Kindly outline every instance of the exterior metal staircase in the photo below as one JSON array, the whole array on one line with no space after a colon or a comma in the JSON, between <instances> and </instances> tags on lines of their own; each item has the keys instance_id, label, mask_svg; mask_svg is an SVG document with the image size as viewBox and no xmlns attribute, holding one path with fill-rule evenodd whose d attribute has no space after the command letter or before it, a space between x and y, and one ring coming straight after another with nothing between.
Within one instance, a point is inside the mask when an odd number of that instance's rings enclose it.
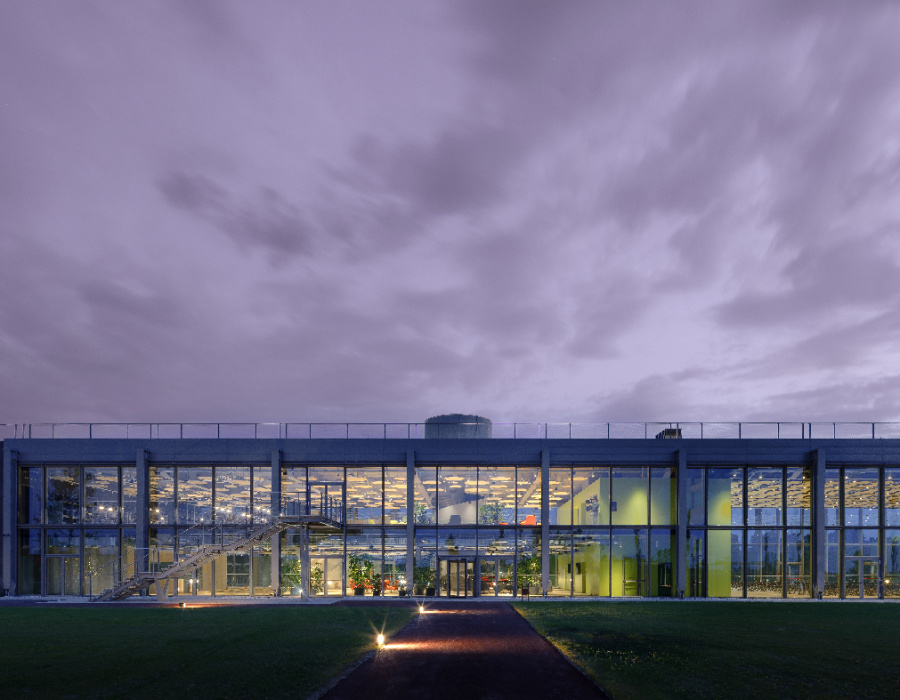
<instances>
[{"instance_id":1,"label":"exterior metal staircase","mask_svg":"<svg viewBox=\"0 0 900 700\"><path fill-rule=\"evenodd\" d=\"M333 498L323 497L313 506L312 499L296 500L282 505L281 514L251 524L235 526L230 524L215 525L200 523L178 533L178 540L174 545L130 550L91 573L91 600L97 602L120 601L145 590L155 584L158 599L167 598L170 582L185 573L200 568L220 556L247 546L259 544L288 527L316 524L338 527L343 527L343 502ZM111 575L113 585L95 597L92 593L94 579L109 581Z\"/></svg>"}]
</instances>

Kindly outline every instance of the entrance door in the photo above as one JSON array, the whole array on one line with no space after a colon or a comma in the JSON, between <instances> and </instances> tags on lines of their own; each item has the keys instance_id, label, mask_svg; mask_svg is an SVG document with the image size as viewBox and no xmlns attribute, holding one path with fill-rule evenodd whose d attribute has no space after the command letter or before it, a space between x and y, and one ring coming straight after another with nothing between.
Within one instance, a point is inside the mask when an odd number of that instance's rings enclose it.
<instances>
[{"instance_id":1,"label":"entrance door","mask_svg":"<svg viewBox=\"0 0 900 700\"><path fill-rule=\"evenodd\" d=\"M310 595L315 596L343 596L343 558L339 556L327 556L325 557L310 557L310 573L309 577Z\"/></svg>"},{"instance_id":2,"label":"entrance door","mask_svg":"<svg viewBox=\"0 0 900 700\"><path fill-rule=\"evenodd\" d=\"M441 562L442 588L447 597L465 597L473 594L474 562L463 559L449 559Z\"/></svg>"},{"instance_id":3,"label":"entrance door","mask_svg":"<svg viewBox=\"0 0 900 700\"><path fill-rule=\"evenodd\" d=\"M513 558L491 557L482 557L480 563L480 596L513 596L513 576L514 562Z\"/></svg>"},{"instance_id":4,"label":"entrance door","mask_svg":"<svg viewBox=\"0 0 900 700\"><path fill-rule=\"evenodd\" d=\"M77 596L81 594L80 587L80 557L64 556L46 556L46 587L47 595L56 595Z\"/></svg>"},{"instance_id":5,"label":"entrance door","mask_svg":"<svg viewBox=\"0 0 900 700\"><path fill-rule=\"evenodd\" d=\"M845 561L844 573L845 585L845 598L877 598L879 594L879 583L881 579L881 562L879 558L847 557Z\"/></svg>"}]
</instances>

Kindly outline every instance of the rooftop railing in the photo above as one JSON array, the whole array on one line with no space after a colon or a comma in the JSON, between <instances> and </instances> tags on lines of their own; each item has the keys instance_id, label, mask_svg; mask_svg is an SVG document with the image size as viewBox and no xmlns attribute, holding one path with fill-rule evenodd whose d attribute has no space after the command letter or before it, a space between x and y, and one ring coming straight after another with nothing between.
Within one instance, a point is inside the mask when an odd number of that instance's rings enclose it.
<instances>
[{"instance_id":1,"label":"rooftop railing","mask_svg":"<svg viewBox=\"0 0 900 700\"><path fill-rule=\"evenodd\" d=\"M900 439L900 423L826 422L633 422L629 423L492 423L489 436L484 431L484 424L429 424L429 433L436 428L446 428L445 437L455 434L474 439L642 439L665 438L708 439ZM29 423L25 424L0 424L0 439L345 439L426 439L426 423ZM471 435L466 434L465 428L470 428Z\"/></svg>"}]
</instances>

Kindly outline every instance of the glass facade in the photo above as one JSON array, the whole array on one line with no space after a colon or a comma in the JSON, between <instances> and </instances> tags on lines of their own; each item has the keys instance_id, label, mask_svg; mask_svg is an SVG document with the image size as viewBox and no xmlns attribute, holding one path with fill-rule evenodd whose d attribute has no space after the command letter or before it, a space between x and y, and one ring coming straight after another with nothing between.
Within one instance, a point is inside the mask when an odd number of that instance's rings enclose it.
<instances>
[{"instance_id":1,"label":"glass facade","mask_svg":"<svg viewBox=\"0 0 900 700\"><path fill-rule=\"evenodd\" d=\"M111 586L118 572L131 571L151 553L159 571L176 565L203 547L211 529L230 542L272 519L273 491L280 490L283 502L314 504L337 497L345 517L343 526L320 522L309 529L295 523L271 536L232 550L195 569L180 570L170 589L180 595L391 596L413 595L508 596L524 594L570 597L667 597L676 595L679 550L683 558L686 597L811 598L821 575L823 598L900 598L900 466L830 464L823 471L824 571L816 572L814 470L809 464L755 465L689 464L682 475L685 513L678 514L678 475L674 466L662 464L551 464L545 473L540 464L416 463L409 484L405 463L283 464L273 488L271 463L150 464L146 475L146 551L138 550L138 478L135 464L47 464L17 466L15 490L15 583L19 595L94 595ZM675 535L680 516L688 534L680 549ZM412 541L405 525L412 519Z\"/></svg>"}]
</instances>

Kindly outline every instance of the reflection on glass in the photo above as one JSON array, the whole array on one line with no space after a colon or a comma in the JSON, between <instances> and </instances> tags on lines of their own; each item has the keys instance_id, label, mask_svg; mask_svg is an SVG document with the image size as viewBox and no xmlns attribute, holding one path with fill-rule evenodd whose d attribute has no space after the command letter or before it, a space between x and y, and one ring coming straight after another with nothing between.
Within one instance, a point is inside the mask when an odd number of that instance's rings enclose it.
<instances>
[{"instance_id":1,"label":"reflection on glass","mask_svg":"<svg viewBox=\"0 0 900 700\"><path fill-rule=\"evenodd\" d=\"M768 469L750 468L747 474L747 524L758 526L778 526L782 524L783 474L781 469Z\"/></svg>"},{"instance_id":2,"label":"reflection on glass","mask_svg":"<svg viewBox=\"0 0 900 700\"><path fill-rule=\"evenodd\" d=\"M302 528L287 528L281 534L281 559L280 563L281 581L281 596L301 596L303 587L302 568L303 534ZM315 576L311 569L308 594L312 597L324 595L324 570L320 562Z\"/></svg>"},{"instance_id":3,"label":"reflection on glass","mask_svg":"<svg viewBox=\"0 0 900 700\"><path fill-rule=\"evenodd\" d=\"M612 471L612 481L611 512L613 525L623 525L627 524L644 525L648 524L648 468L614 467ZM615 587L615 576L612 583Z\"/></svg>"},{"instance_id":4,"label":"reflection on glass","mask_svg":"<svg viewBox=\"0 0 900 700\"><path fill-rule=\"evenodd\" d=\"M878 557L878 529L844 529L844 554L848 557Z\"/></svg>"},{"instance_id":5,"label":"reflection on glass","mask_svg":"<svg viewBox=\"0 0 900 700\"><path fill-rule=\"evenodd\" d=\"M707 508L708 524L714 526L740 526L744 525L743 516L743 470L739 468L733 469L709 469L707 484Z\"/></svg>"},{"instance_id":6,"label":"reflection on glass","mask_svg":"<svg viewBox=\"0 0 900 700\"><path fill-rule=\"evenodd\" d=\"M783 597L782 572L782 530L747 530L747 559L746 563L747 593L748 597Z\"/></svg>"},{"instance_id":7,"label":"reflection on glass","mask_svg":"<svg viewBox=\"0 0 900 700\"><path fill-rule=\"evenodd\" d=\"M609 468L603 467L594 468L574 468L573 473L573 521L575 525L608 525L610 521L610 489Z\"/></svg>"},{"instance_id":8,"label":"reflection on glass","mask_svg":"<svg viewBox=\"0 0 900 700\"><path fill-rule=\"evenodd\" d=\"M96 595L113 586L114 576L114 569L118 557L119 543L119 533L118 529L98 530L86 529L84 533L84 578L83 585L84 591L91 595Z\"/></svg>"},{"instance_id":9,"label":"reflection on glass","mask_svg":"<svg viewBox=\"0 0 900 700\"><path fill-rule=\"evenodd\" d=\"M47 468L47 522L51 524L73 524L80 522L80 498L79 467L74 467Z\"/></svg>"},{"instance_id":10,"label":"reflection on glass","mask_svg":"<svg viewBox=\"0 0 900 700\"><path fill-rule=\"evenodd\" d=\"M811 469L807 467L792 467L787 469L787 525L798 526L798 525L809 526L811 521Z\"/></svg>"},{"instance_id":11,"label":"reflection on glass","mask_svg":"<svg viewBox=\"0 0 900 700\"><path fill-rule=\"evenodd\" d=\"M119 496L118 469L114 467L84 467L84 474L85 505L84 518L86 523L112 524L119 524Z\"/></svg>"},{"instance_id":12,"label":"reflection on glass","mask_svg":"<svg viewBox=\"0 0 900 700\"><path fill-rule=\"evenodd\" d=\"M886 526L900 526L900 468L884 468L884 514Z\"/></svg>"},{"instance_id":13,"label":"reflection on glass","mask_svg":"<svg viewBox=\"0 0 900 700\"><path fill-rule=\"evenodd\" d=\"M851 526L866 526L873 527L879 524L878 513L879 493L877 468L845 468L844 473L844 525Z\"/></svg>"},{"instance_id":14,"label":"reflection on glass","mask_svg":"<svg viewBox=\"0 0 900 700\"><path fill-rule=\"evenodd\" d=\"M346 595L360 595L380 596L382 592L382 574L383 570L382 551L382 534L381 530L369 531L354 530L347 533L346 540L346 554L347 588Z\"/></svg>"},{"instance_id":15,"label":"reflection on glass","mask_svg":"<svg viewBox=\"0 0 900 700\"><path fill-rule=\"evenodd\" d=\"M603 597L610 597L610 540L609 531L576 531L574 535L574 596Z\"/></svg>"},{"instance_id":16,"label":"reflection on glass","mask_svg":"<svg viewBox=\"0 0 900 700\"><path fill-rule=\"evenodd\" d=\"M281 474L281 498L283 514L288 515L295 515L305 511L306 505L306 486L307 472L306 467L296 466L283 466Z\"/></svg>"}]
</instances>

